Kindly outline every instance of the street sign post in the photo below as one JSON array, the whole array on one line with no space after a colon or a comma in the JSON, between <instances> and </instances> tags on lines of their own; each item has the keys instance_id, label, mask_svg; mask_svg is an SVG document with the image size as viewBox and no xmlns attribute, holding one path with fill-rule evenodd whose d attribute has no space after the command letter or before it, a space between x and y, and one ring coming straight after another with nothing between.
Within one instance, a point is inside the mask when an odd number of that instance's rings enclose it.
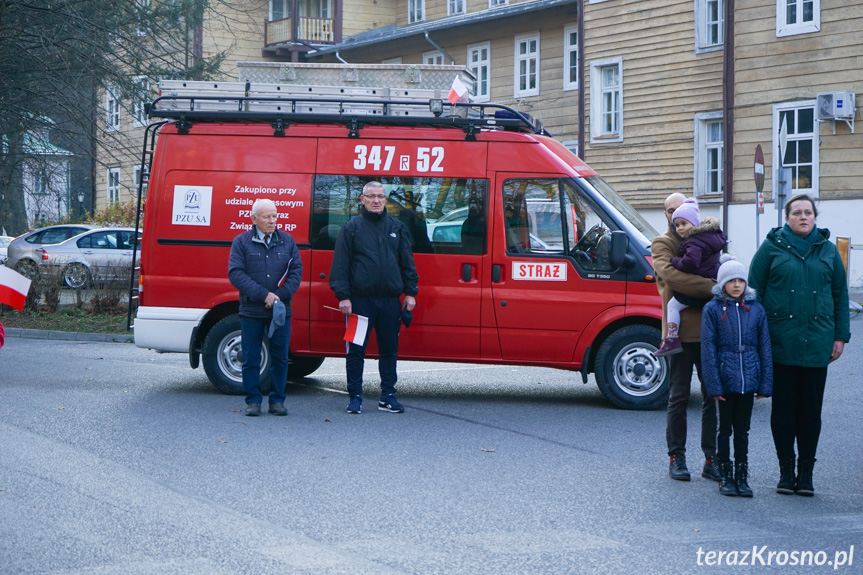
<instances>
[{"instance_id":1,"label":"street sign post","mask_svg":"<svg viewBox=\"0 0 863 575\"><path fill-rule=\"evenodd\" d=\"M754 163L754 177L756 192L756 212L755 216L756 224L756 251L760 240L760 214L764 213L764 199L763 195L764 175L764 161L762 149L760 145L756 145Z\"/></svg>"}]
</instances>

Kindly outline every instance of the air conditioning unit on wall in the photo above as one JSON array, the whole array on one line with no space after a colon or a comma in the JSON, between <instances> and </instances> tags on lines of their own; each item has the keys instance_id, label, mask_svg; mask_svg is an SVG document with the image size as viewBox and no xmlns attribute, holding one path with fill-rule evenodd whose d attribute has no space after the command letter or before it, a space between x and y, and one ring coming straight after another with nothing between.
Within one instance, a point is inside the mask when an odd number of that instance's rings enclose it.
<instances>
[{"instance_id":1,"label":"air conditioning unit on wall","mask_svg":"<svg viewBox=\"0 0 863 575\"><path fill-rule=\"evenodd\" d=\"M817 94L816 109L816 120L849 120L854 118L855 112L855 93L850 91L838 91Z\"/></svg>"}]
</instances>

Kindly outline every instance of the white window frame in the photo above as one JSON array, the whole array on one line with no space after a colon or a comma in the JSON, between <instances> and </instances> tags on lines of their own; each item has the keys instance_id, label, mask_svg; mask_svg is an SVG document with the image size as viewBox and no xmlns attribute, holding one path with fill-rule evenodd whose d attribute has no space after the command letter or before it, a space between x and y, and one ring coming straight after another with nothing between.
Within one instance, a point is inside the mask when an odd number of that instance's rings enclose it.
<instances>
[{"instance_id":1,"label":"white window frame","mask_svg":"<svg viewBox=\"0 0 863 575\"><path fill-rule=\"evenodd\" d=\"M385 59L381 61L381 64L402 64L403 61L401 56Z\"/></svg>"},{"instance_id":2,"label":"white window frame","mask_svg":"<svg viewBox=\"0 0 863 575\"><path fill-rule=\"evenodd\" d=\"M623 57L616 57L591 62L590 69L590 143L614 143L623 141L624 91ZM618 89L619 94L617 115L618 113L617 132L604 133L602 129L602 118L605 112L603 94L607 92L602 86L602 70L608 67L617 67L619 80Z\"/></svg>"},{"instance_id":3,"label":"white window frame","mask_svg":"<svg viewBox=\"0 0 863 575\"><path fill-rule=\"evenodd\" d=\"M111 84L106 87L105 96L106 131L116 131L120 130L121 115L120 110L120 100L117 94L118 90L116 85Z\"/></svg>"},{"instance_id":4,"label":"white window frame","mask_svg":"<svg viewBox=\"0 0 863 575\"><path fill-rule=\"evenodd\" d=\"M579 144L578 140L563 140L561 143L570 151L577 156L580 157L579 152Z\"/></svg>"},{"instance_id":5,"label":"white window frame","mask_svg":"<svg viewBox=\"0 0 863 575\"><path fill-rule=\"evenodd\" d=\"M716 51L722 49L724 45L724 24L725 0L696 0L695 5L695 54ZM709 4L716 4L719 19L715 24L718 28L718 40L714 43L710 38L710 28L713 22L709 21L710 15Z\"/></svg>"},{"instance_id":6,"label":"white window frame","mask_svg":"<svg viewBox=\"0 0 863 575\"><path fill-rule=\"evenodd\" d=\"M812 179L809 187L796 190L790 189L785 190L787 199L796 193L806 193L815 198L819 197L820 183L820 136L819 123L814 119L816 100L810 100L773 104L773 150L774 158L778 157L780 121L781 112L806 108L813 108L813 131L802 137L798 134L788 134L787 143L812 138ZM774 197L778 190L779 174L779 161L774 161L772 170L773 180L773 189Z\"/></svg>"},{"instance_id":7,"label":"white window frame","mask_svg":"<svg viewBox=\"0 0 863 575\"><path fill-rule=\"evenodd\" d=\"M147 117L144 104L149 100L150 88L150 80L146 75L133 78L134 93L133 91L133 126L140 127L147 125Z\"/></svg>"},{"instance_id":8,"label":"white window frame","mask_svg":"<svg viewBox=\"0 0 863 575\"><path fill-rule=\"evenodd\" d=\"M476 78L476 83L475 94L473 98L473 102L486 102L490 100L491 70L490 42L482 42L467 46L467 66ZM483 86L482 77L482 70L485 74L485 83ZM482 50L485 50L485 58L482 57Z\"/></svg>"},{"instance_id":9,"label":"white window frame","mask_svg":"<svg viewBox=\"0 0 863 575\"><path fill-rule=\"evenodd\" d=\"M509 4L509 0L489 0L489 8L493 8L503 6L505 6Z\"/></svg>"},{"instance_id":10,"label":"white window frame","mask_svg":"<svg viewBox=\"0 0 863 575\"><path fill-rule=\"evenodd\" d=\"M133 170L133 183L134 187L133 192L133 196L138 194L138 187L141 182L141 177L142 169L140 165L136 165ZM146 197L148 188L148 184L146 181L143 185L141 197L144 198Z\"/></svg>"},{"instance_id":11,"label":"white window frame","mask_svg":"<svg viewBox=\"0 0 863 575\"><path fill-rule=\"evenodd\" d=\"M465 4L466 0L447 0L447 12L448 16L456 15L465 13Z\"/></svg>"},{"instance_id":12,"label":"white window frame","mask_svg":"<svg viewBox=\"0 0 863 575\"><path fill-rule=\"evenodd\" d=\"M518 98L532 96L538 96L540 93L540 73L541 69L540 64L540 35L538 31L516 36L514 44L514 76L513 81L514 97ZM524 89L520 88L521 71L520 70L522 62L528 67L527 76L535 75L535 86L532 88L528 87ZM521 46L526 46L529 50L524 54L519 54ZM530 66L532 61L534 65L534 70L532 74L530 72ZM530 44L535 42L535 50L530 50Z\"/></svg>"},{"instance_id":13,"label":"white window frame","mask_svg":"<svg viewBox=\"0 0 863 575\"><path fill-rule=\"evenodd\" d=\"M407 0L408 16L408 24L412 24L424 21L426 20L425 11L425 0Z\"/></svg>"},{"instance_id":14,"label":"white window frame","mask_svg":"<svg viewBox=\"0 0 863 575\"><path fill-rule=\"evenodd\" d=\"M581 63L578 53L578 25L574 24L565 27L564 31L563 76L563 90L578 90L578 69ZM576 58L575 70L576 78L572 81L572 66L571 61L573 52ZM575 35L575 43L570 42L574 33Z\"/></svg>"},{"instance_id":15,"label":"white window frame","mask_svg":"<svg viewBox=\"0 0 863 575\"><path fill-rule=\"evenodd\" d=\"M106 196L109 204L118 201L120 197L121 168L108 168L106 171Z\"/></svg>"},{"instance_id":16,"label":"white window frame","mask_svg":"<svg viewBox=\"0 0 863 575\"><path fill-rule=\"evenodd\" d=\"M820 31L821 27L821 13L820 8L821 0L776 0L776 36L781 37L800 34L816 32ZM807 22L801 21L804 3L812 2L813 17L812 21ZM787 20L786 11L789 1L794 2L796 7L797 17L797 21L789 23Z\"/></svg>"},{"instance_id":17,"label":"white window frame","mask_svg":"<svg viewBox=\"0 0 863 575\"><path fill-rule=\"evenodd\" d=\"M725 136L722 121L724 115L720 112L699 113L694 116L694 171L693 188L695 196L707 196L711 197L721 195L724 185L723 174L724 166L723 145ZM708 166L709 152L713 149L718 149L719 191L707 191L708 185ZM718 142L709 142L709 125L718 121L722 130L722 140Z\"/></svg>"},{"instance_id":18,"label":"white window frame","mask_svg":"<svg viewBox=\"0 0 863 575\"><path fill-rule=\"evenodd\" d=\"M284 19L289 17L289 6L287 0L269 0L268 5L269 15L269 21L274 21ZM278 16L277 12L274 8L274 6L281 6L281 16Z\"/></svg>"},{"instance_id":19,"label":"white window frame","mask_svg":"<svg viewBox=\"0 0 863 575\"><path fill-rule=\"evenodd\" d=\"M440 65L444 64L444 54L438 50L433 50L431 51L424 52L422 56L423 64L430 65Z\"/></svg>"}]
</instances>

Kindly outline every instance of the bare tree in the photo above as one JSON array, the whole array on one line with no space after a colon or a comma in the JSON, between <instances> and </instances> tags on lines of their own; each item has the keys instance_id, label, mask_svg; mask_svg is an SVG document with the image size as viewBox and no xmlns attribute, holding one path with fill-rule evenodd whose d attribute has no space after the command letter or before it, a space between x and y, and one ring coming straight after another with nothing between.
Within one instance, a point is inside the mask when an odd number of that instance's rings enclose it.
<instances>
[{"instance_id":1,"label":"bare tree","mask_svg":"<svg viewBox=\"0 0 863 575\"><path fill-rule=\"evenodd\" d=\"M103 132L99 129L105 90L110 88L118 93L118 102L133 102L138 78L210 79L220 77L220 67L227 53L223 51L204 57L201 39L202 26L206 18L233 18L232 12L247 10L247 6L221 1L212 8L207 0L0 0L0 203L0 225L11 234L21 233L28 228L22 182L25 164L42 165L47 171L46 158L27 149L26 136L36 131L50 130L52 140L87 163L88 168L76 167L91 190L95 159L99 150L113 150L120 135Z\"/></svg>"}]
</instances>

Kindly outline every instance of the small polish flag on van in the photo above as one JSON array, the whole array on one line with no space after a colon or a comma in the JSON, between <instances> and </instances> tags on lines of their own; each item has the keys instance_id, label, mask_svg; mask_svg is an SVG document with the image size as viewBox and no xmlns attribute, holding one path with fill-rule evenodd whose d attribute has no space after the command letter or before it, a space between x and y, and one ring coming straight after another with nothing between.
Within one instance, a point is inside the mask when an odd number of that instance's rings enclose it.
<instances>
[{"instance_id":1,"label":"small polish flag on van","mask_svg":"<svg viewBox=\"0 0 863 575\"><path fill-rule=\"evenodd\" d=\"M20 311L22 311L31 284L31 280L11 269L4 266L0 266L0 303L8 305Z\"/></svg>"},{"instance_id":2,"label":"small polish flag on van","mask_svg":"<svg viewBox=\"0 0 863 575\"><path fill-rule=\"evenodd\" d=\"M461 101L467 101L469 89L460 79L460 77L456 76L449 91L448 98L451 104L454 104Z\"/></svg>"},{"instance_id":3,"label":"small polish flag on van","mask_svg":"<svg viewBox=\"0 0 863 575\"><path fill-rule=\"evenodd\" d=\"M351 314L348 318L346 331L343 339L348 342L361 346L364 344L368 328L368 317L355 314Z\"/></svg>"}]
</instances>

